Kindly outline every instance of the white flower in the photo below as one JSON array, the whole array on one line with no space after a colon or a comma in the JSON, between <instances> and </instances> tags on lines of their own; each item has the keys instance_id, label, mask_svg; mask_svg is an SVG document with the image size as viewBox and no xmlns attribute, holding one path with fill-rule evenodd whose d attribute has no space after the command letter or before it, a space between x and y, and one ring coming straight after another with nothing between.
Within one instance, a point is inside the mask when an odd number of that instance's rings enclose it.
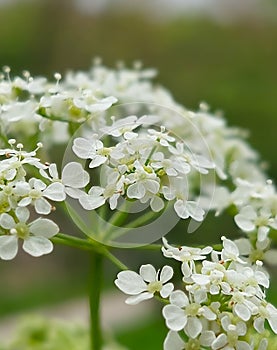
<instances>
[{"instance_id":1,"label":"white flower","mask_svg":"<svg viewBox=\"0 0 277 350\"><path fill-rule=\"evenodd\" d=\"M168 328L173 331L179 331L183 329L190 338L195 339L201 332L203 328L203 325L201 321L202 317L210 321L215 320L217 316L208 306L201 306L200 304L190 301L185 293L177 290L170 294L170 304L165 306L164 307L162 312L166 322Z\"/></svg>"},{"instance_id":2,"label":"white flower","mask_svg":"<svg viewBox=\"0 0 277 350\"><path fill-rule=\"evenodd\" d=\"M180 218L185 219L191 217L197 221L203 221L205 213L203 209L199 206L197 202L188 200L188 188L186 187L186 183L183 178L179 177L175 177L171 182L171 186L163 186L162 191L164 196L167 200L171 200L175 199L174 208L175 211Z\"/></svg>"},{"instance_id":3,"label":"white flower","mask_svg":"<svg viewBox=\"0 0 277 350\"><path fill-rule=\"evenodd\" d=\"M211 344L215 338L215 335L213 331L203 331L198 339L190 339L186 342L184 341L178 333L170 330L168 333L164 342L164 350L202 350L206 349L206 347L211 345Z\"/></svg>"},{"instance_id":4,"label":"white flower","mask_svg":"<svg viewBox=\"0 0 277 350\"><path fill-rule=\"evenodd\" d=\"M0 257L5 260L9 260L14 258L18 251L18 240L23 239L23 250L35 257L50 253L53 249L53 243L48 239L59 233L59 227L52 221L48 219L44 219L40 218L32 222L27 224L27 220L29 219L29 211L25 208L16 208L16 218L14 219L11 215L4 213L0 215L0 227L5 230L6 234L0 236Z\"/></svg>"},{"instance_id":5,"label":"white flower","mask_svg":"<svg viewBox=\"0 0 277 350\"><path fill-rule=\"evenodd\" d=\"M246 262L242 260L239 256L240 254L239 249L236 244L232 241L228 239L224 236L221 237L221 238L223 242L223 248L221 253L221 257L223 261L236 261L240 263L241 264L246 264Z\"/></svg>"},{"instance_id":6,"label":"white flower","mask_svg":"<svg viewBox=\"0 0 277 350\"><path fill-rule=\"evenodd\" d=\"M260 210L259 215L250 204L242 208L239 213L234 218L236 223L243 231L248 232L253 232L257 227L258 231L258 241L264 241L267 237L270 227L277 229L277 217L273 218L271 212L265 208Z\"/></svg>"},{"instance_id":7,"label":"white flower","mask_svg":"<svg viewBox=\"0 0 277 350\"><path fill-rule=\"evenodd\" d=\"M173 275L173 269L169 266L165 266L160 270L156 271L152 265L148 264L146 265L142 265L140 268L139 274L133 271L121 271L117 276L115 283L118 288L126 294L132 295L126 299L126 304L137 304L142 301L152 298L157 291L163 298L167 298L173 290L174 287L172 283L166 283L171 279Z\"/></svg>"},{"instance_id":8,"label":"white flower","mask_svg":"<svg viewBox=\"0 0 277 350\"><path fill-rule=\"evenodd\" d=\"M80 163L74 162L70 162L64 166L63 171L62 169L61 180L59 177L56 164L53 163L48 166L49 176L45 170L40 170L41 175L49 180L54 183L56 182L62 184L64 193L75 198L80 194L79 190L85 187L89 182L89 175L82 167Z\"/></svg>"},{"instance_id":9,"label":"white flower","mask_svg":"<svg viewBox=\"0 0 277 350\"><path fill-rule=\"evenodd\" d=\"M73 145L72 149L77 156L82 159L91 159L89 166L90 168L94 168L99 166L105 163L109 160L109 157L114 157L112 158L118 159L124 156L124 155L116 149L111 147L111 148L104 147L103 142L99 140L99 135L95 134L88 139L79 137L79 138L74 139Z\"/></svg>"},{"instance_id":10,"label":"white flower","mask_svg":"<svg viewBox=\"0 0 277 350\"><path fill-rule=\"evenodd\" d=\"M258 312L256 316L253 324L255 329L260 333L264 333L264 324L265 320L268 320L268 322L271 328L276 335L277 333L277 310L273 305L269 303L265 303L265 306L262 302L258 307Z\"/></svg>"},{"instance_id":11,"label":"white flower","mask_svg":"<svg viewBox=\"0 0 277 350\"><path fill-rule=\"evenodd\" d=\"M105 134L107 134L116 137L123 135L126 140L131 139L137 136L137 134L133 132L132 131L141 125L141 118L138 119L136 116L129 116L118 120L115 120L114 116L112 119L114 123L110 126L104 127L100 130Z\"/></svg>"},{"instance_id":12,"label":"white flower","mask_svg":"<svg viewBox=\"0 0 277 350\"><path fill-rule=\"evenodd\" d=\"M153 129L149 129L148 132L151 136L150 135L151 139L152 139L158 142L163 146L167 147L169 146L169 142L174 142L175 140L175 138L171 136L168 135L169 132L166 132L166 128L163 126L161 126L161 130L159 131L157 131Z\"/></svg>"},{"instance_id":13,"label":"white flower","mask_svg":"<svg viewBox=\"0 0 277 350\"><path fill-rule=\"evenodd\" d=\"M232 324L230 319L228 315L222 317L221 322L223 328L226 333L222 333L212 342L211 347L212 350L217 350L221 349L228 350L252 350L252 347L245 341L239 340L239 337L245 335L247 331L247 327L245 323L241 321L236 324Z\"/></svg>"},{"instance_id":14,"label":"white flower","mask_svg":"<svg viewBox=\"0 0 277 350\"><path fill-rule=\"evenodd\" d=\"M25 183L25 187L26 191L24 198L19 201L18 205L21 207L25 207L31 204L33 204L37 213L46 215L50 213L52 209L51 205L45 198L55 201L63 201L66 196L64 191L64 187L61 183L57 182L52 183L48 186L40 180L35 178L30 178L29 183Z\"/></svg>"},{"instance_id":15,"label":"white flower","mask_svg":"<svg viewBox=\"0 0 277 350\"><path fill-rule=\"evenodd\" d=\"M207 169L213 169L215 168L215 164L203 156L202 155L194 154L190 154L185 150L185 146L184 143L178 142L176 144L176 148L172 147L174 146L169 146L169 151L176 156L176 162L178 161L180 164L180 166L184 167L184 172L185 174L191 171L191 167L198 171L200 173L205 174L209 173Z\"/></svg>"},{"instance_id":16,"label":"white flower","mask_svg":"<svg viewBox=\"0 0 277 350\"><path fill-rule=\"evenodd\" d=\"M208 246L202 249L201 248L197 248L184 246L174 247L168 244L168 241L163 236L162 240L163 240L164 247L162 247L162 251L165 257L169 257L182 262L182 266L181 268L184 276L188 278L191 274L196 272L195 265L194 261L204 260L207 254L211 253L212 248Z\"/></svg>"},{"instance_id":17,"label":"white flower","mask_svg":"<svg viewBox=\"0 0 277 350\"><path fill-rule=\"evenodd\" d=\"M154 172L150 170L146 171L142 164L139 163L139 161L135 161L134 165L135 171L128 176L127 177L131 184L127 187L127 197L137 199L142 199L148 192L152 196L158 193L160 188L159 179Z\"/></svg>"}]
</instances>

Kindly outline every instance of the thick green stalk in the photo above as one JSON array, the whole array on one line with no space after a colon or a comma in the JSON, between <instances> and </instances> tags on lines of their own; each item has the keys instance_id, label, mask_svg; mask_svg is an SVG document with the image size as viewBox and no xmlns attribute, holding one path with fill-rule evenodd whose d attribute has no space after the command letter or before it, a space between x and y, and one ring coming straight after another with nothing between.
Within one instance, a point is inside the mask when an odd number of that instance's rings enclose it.
<instances>
[{"instance_id":1,"label":"thick green stalk","mask_svg":"<svg viewBox=\"0 0 277 350\"><path fill-rule=\"evenodd\" d=\"M96 252L91 252L90 255L89 288L89 293L90 315L90 350L101 350L102 346L102 336L101 321L100 312L101 290L102 285L103 265L103 256Z\"/></svg>"}]
</instances>

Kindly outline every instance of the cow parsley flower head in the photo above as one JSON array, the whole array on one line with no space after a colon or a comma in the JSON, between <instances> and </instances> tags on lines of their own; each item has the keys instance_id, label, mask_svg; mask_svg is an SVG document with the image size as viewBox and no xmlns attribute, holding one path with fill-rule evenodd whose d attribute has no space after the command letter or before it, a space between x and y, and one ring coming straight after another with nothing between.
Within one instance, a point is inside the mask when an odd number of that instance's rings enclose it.
<instances>
[{"instance_id":1,"label":"cow parsley flower head","mask_svg":"<svg viewBox=\"0 0 277 350\"><path fill-rule=\"evenodd\" d=\"M145 125L151 125L154 119L153 115L138 117L132 115L121 119L113 117L113 125L102 128L105 137L101 137L101 134L92 134L86 137L78 137L74 139L72 148L77 157L88 160L88 167L97 170L106 169L101 172L101 184L94 183L88 192L80 193L79 201L86 210L92 210L109 202L111 210L117 208L117 202L120 197L129 200L136 200L142 203L149 203L150 208L155 212L161 211L165 206L165 201L174 201L174 208L177 215L184 219L191 217L197 221L202 221L205 213L196 201L196 191L190 191L182 185L191 182L190 178L199 177L199 173L207 174L215 165L204 156L190 155L184 144L176 141L176 137L162 125L159 131L153 128L146 128ZM106 188L111 188L107 192Z\"/></svg>"},{"instance_id":2,"label":"cow parsley flower head","mask_svg":"<svg viewBox=\"0 0 277 350\"><path fill-rule=\"evenodd\" d=\"M137 304L142 301L149 299L153 297L155 293L159 293L162 298L167 298L173 290L173 284L168 282L173 276L173 269L169 266L165 266L160 270L156 271L152 265L149 264L140 266L139 275L135 272L131 271L123 271L118 274L115 283L118 288L125 293L132 296L126 299L126 304Z\"/></svg>"}]
</instances>

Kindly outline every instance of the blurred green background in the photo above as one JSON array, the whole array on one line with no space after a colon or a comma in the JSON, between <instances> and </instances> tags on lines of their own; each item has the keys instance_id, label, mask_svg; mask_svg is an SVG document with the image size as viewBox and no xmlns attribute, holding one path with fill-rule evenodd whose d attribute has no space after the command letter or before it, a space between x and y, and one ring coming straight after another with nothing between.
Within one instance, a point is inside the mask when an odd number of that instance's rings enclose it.
<instances>
[{"instance_id":1,"label":"blurred green background","mask_svg":"<svg viewBox=\"0 0 277 350\"><path fill-rule=\"evenodd\" d=\"M277 103L277 8L274 1L231 1L207 1L205 7L201 1L184 1L172 1L169 6L165 1L102 1L68 0L4 1L0 1L0 66L9 65L12 69L12 74L19 74L26 68L34 75L52 76L57 70L62 73L70 69L88 69L94 56L101 56L105 65L114 66L116 62L122 60L131 66L132 62L139 59L148 67L158 68L159 73L156 82L165 86L171 91L176 100L191 109L196 109L201 101L206 101L213 110L222 110L230 125L240 126L248 130L250 143L260 152L261 156L269 165L268 171L270 178L277 179L277 160L275 156ZM84 295L86 290L87 258L84 254L57 246L52 255L37 260L20 254L13 262L0 262L1 285L0 294L0 316L46 303L62 301L67 298ZM221 217L216 230L211 222L204 230L215 230L220 235L233 227L230 219ZM121 339L133 349L141 349L136 343L141 334L136 329L131 337L120 335ZM145 254L141 260L141 253L135 253L131 257L123 255L126 262L137 261L133 265L137 266L140 260L144 262L151 261L151 255ZM116 270L107 264L107 285L111 286ZM269 296L270 300L277 304L275 280ZM155 328L144 327L144 336L150 338ZM156 331L161 343L154 348L160 349L165 330L162 334Z\"/></svg>"}]
</instances>

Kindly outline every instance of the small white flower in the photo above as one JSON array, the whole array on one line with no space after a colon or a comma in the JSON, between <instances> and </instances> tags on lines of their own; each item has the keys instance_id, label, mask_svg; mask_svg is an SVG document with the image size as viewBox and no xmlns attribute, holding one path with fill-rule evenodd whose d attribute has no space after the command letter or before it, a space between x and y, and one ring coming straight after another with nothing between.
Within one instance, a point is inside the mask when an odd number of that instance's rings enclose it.
<instances>
[{"instance_id":1,"label":"small white flower","mask_svg":"<svg viewBox=\"0 0 277 350\"><path fill-rule=\"evenodd\" d=\"M179 177L175 177L171 182L170 186L162 186L162 192L164 196L167 200L171 200L175 199L174 208L175 211L180 218L185 219L191 217L197 221L202 221L204 218L204 214L205 214L204 210L200 207L198 203L194 201L188 200L188 189L185 182L183 178Z\"/></svg>"},{"instance_id":2,"label":"small white flower","mask_svg":"<svg viewBox=\"0 0 277 350\"><path fill-rule=\"evenodd\" d=\"M71 162L66 164L62 171L61 178L60 180L56 164L53 163L49 165L48 169L49 175L47 173L44 169L40 170L41 175L49 180L54 183L56 182L62 184L64 193L74 198L78 197L79 193L79 190L84 188L89 182L89 175L78 162Z\"/></svg>"},{"instance_id":3,"label":"small white flower","mask_svg":"<svg viewBox=\"0 0 277 350\"><path fill-rule=\"evenodd\" d=\"M196 272L195 265L195 261L204 260L207 254L211 253L212 247L208 246L202 249L198 248L183 246L176 247L169 245L167 240L163 236L162 240L163 240L164 247L162 247L162 251L165 257L169 257L182 262L181 268L184 276L187 277L191 276L191 274Z\"/></svg>"},{"instance_id":4,"label":"small white flower","mask_svg":"<svg viewBox=\"0 0 277 350\"><path fill-rule=\"evenodd\" d=\"M212 341L215 339L215 335L213 331L203 331L198 339L190 339L186 342L184 341L178 333L170 330L168 333L164 342L164 350L199 350L206 349L206 347L211 345Z\"/></svg>"},{"instance_id":5,"label":"small white flower","mask_svg":"<svg viewBox=\"0 0 277 350\"><path fill-rule=\"evenodd\" d=\"M125 139L129 140L137 136L137 134L133 132L132 131L141 125L140 121L141 117L139 120L136 116L130 116L117 120L114 119L116 118L112 118L113 122L112 126L104 127L100 130L105 134L112 135L110 136L117 137L123 135Z\"/></svg>"},{"instance_id":6,"label":"small white flower","mask_svg":"<svg viewBox=\"0 0 277 350\"><path fill-rule=\"evenodd\" d=\"M152 298L157 291L163 298L167 298L173 290L174 287L172 283L166 283L171 279L173 275L173 269L169 266L165 266L160 270L156 271L152 265L148 264L146 265L142 265L140 269L139 274L133 271L121 271L117 276L115 283L118 288L126 294L132 295L126 299L126 303L134 305L144 300Z\"/></svg>"},{"instance_id":7,"label":"small white flower","mask_svg":"<svg viewBox=\"0 0 277 350\"><path fill-rule=\"evenodd\" d=\"M189 154L187 150L185 150L185 146L184 143L178 142L176 144L176 148L172 146L169 146L169 150L172 154L176 156L176 163L177 161L180 163L180 167L184 167L185 174L191 171L191 167L198 171L198 172L202 174L206 174L208 173L208 169L213 169L215 168L215 164L203 156L202 155L194 154Z\"/></svg>"},{"instance_id":8,"label":"small white flower","mask_svg":"<svg viewBox=\"0 0 277 350\"><path fill-rule=\"evenodd\" d=\"M151 139L152 139L158 142L163 146L167 147L169 146L169 142L174 142L175 140L175 138L167 134L170 132L166 132L166 128L163 126L161 126L161 130L159 131L157 131L153 129L149 129L148 132L150 135Z\"/></svg>"},{"instance_id":9,"label":"small white flower","mask_svg":"<svg viewBox=\"0 0 277 350\"><path fill-rule=\"evenodd\" d=\"M254 323L254 327L259 333L263 333L264 331L264 324L265 320L267 320L271 328L276 335L277 333L277 310L272 304L268 303L264 305L262 304L258 306L258 312L255 318Z\"/></svg>"},{"instance_id":10,"label":"small white flower","mask_svg":"<svg viewBox=\"0 0 277 350\"><path fill-rule=\"evenodd\" d=\"M183 329L188 336L193 339L199 336L203 328L203 324L200 320L203 318L209 321L213 321L217 318L216 314L208 307L204 305L199 304L189 300L187 296L184 292L178 290L170 293L170 303L164 307L162 312L166 322L168 328L173 331L179 331Z\"/></svg>"},{"instance_id":11,"label":"small white flower","mask_svg":"<svg viewBox=\"0 0 277 350\"><path fill-rule=\"evenodd\" d=\"M262 208L258 214L251 205L249 205L242 208L239 213L234 218L236 223L243 231L247 232L251 232L258 228L258 241L264 241L267 237L269 231L271 227L277 230L277 217L273 217L270 211Z\"/></svg>"},{"instance_id":12,"label":"small white flower","mask_svg":"<svg viewBox=\"0 0 277 350\"><path fill-rule=\"evenodd\" d=\"M44 219L40 218L32 222L27 224L27 220L29 219L29 211L25 208L16 208L16 220L11 215L4 213L0 215L0 227L6 231L6 234L0 236L0 257L5 260L10 260L14 258L18 251L18 240L23 239L23 250L35 257L50 253L53 249L53 243L48 239L59 233L59 227L52 221L48 219Z\"/></svg>"},{"instance_id":13,"label":"small white flower","mask_svg":"<svg viewBox=\"0 0 277 350\"><path fill-rule=\"evenodd\" d=\"M240 254L239 249L236 244L232 241L228 239L224 236L221 237L221 238L223 242L223 248L221 253L221 257L223 261L236 261L240 263L241 264L246 264L246 262L242 260L239 256Z\"/></svg>"},{"instance_id":14,"label":"small white flower","mask_svg":"<svg viewBox=\"0 0 277 350\"><path fill-rule=\"evenodd\" d=\"M18 204L21 207L25 207L31 204L33 204L37 213L46 215L50 213L52 209L51 205L45 198L55 201L63 201L66 196L64 191L64 187L61 183L57 182L52 183L48 186L40 180L35 178L31 178L27 184L29 188L26 187L26 194L23 199L20 200Z\"/></svg>"},{"instance_id":15,"label":"small white flower","mask_svg":"<svg viewBox=\"0 0 277 350\"><path fill-rule=\"evenodd\" d=\"M143 165L138 162L140 161L135 161L134 165L135 171L126 178L132 183L128 187L126 192L128 197L136 199L142 199L149 192L152 196L158 193L160 188L159 179L153 171L149 171L149 172L144 169Z\"/></svg>"},{"instance_id":16,"label":"small white flower","mask_svg":"<svg viewBox=\"0 0 277 350\"><path fill-rule=\"evenodd\" d=\"M245 335L247 331L247 327L245 323L241 321L235 324L232 324L230 319L228 315L222 317L221 322L223 329L227 333L222 333L212 342L211 347L212 350L226 349L235 350L252 350L252 347L245 341L239 340L239 337Z\"/></svg>"}]
</instances>

